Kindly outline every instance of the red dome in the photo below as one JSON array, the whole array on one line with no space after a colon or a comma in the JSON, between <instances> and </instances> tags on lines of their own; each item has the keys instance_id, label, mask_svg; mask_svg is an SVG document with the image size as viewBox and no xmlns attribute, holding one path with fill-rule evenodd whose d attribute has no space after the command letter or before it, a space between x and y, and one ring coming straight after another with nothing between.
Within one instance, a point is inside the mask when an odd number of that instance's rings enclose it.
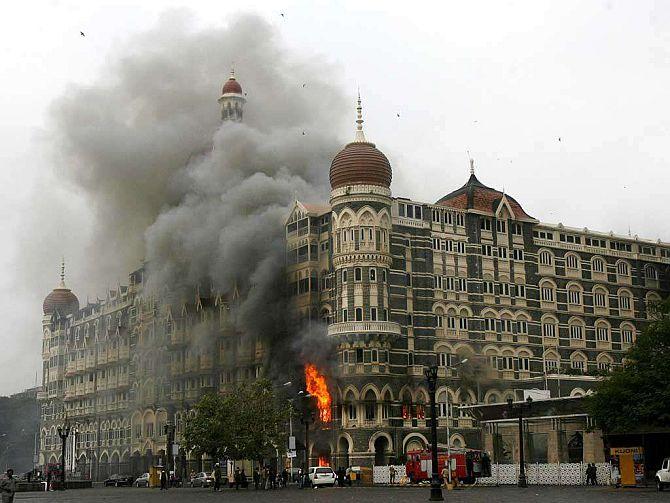
<instances>
[{"instance_id":1,"label":"red dome","mask_svg":"<svg viewBox=\"0 0 670 503\"><path fill-rule=\"evenodd\" d=\"M361 184L377 185L389 188L392 180L392 170L389 161L385 155L375 147L374 143L364 142L352 142L345 146L333 159L330 170L330 180L331 188L335 189L346 185Z\"/></svg>"},{"instance_id":2,"label":"red dome","mask_svg":"<svg viewBox=\"0 0 670 503\"><path fill-rule=\"evenodd\" d=\"M44 314L51 314L56 311L63 316L77 312L79 309L79 302L75 294L65 287L58 287L53 290L45 299L43 303L43 310Z\"/></svg>"},{"instance_id":3,"label":"red dome","mask_svg":"<svg viewBox=\"0 0 670 503\"><path fill-rule=\"evenodd\" d=\"M242 94L242 90L241 86L237 80L233 77L230 77L225 83L222 89L222 94L231 93Z\"/></svg>"}]
</instances>

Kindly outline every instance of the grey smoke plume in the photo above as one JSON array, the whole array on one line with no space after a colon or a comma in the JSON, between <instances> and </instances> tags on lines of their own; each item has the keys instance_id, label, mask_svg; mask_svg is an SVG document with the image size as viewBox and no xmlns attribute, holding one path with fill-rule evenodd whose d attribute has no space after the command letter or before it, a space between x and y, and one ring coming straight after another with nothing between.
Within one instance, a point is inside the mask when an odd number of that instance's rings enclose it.
<instances>
[{"instance_id":1,"label":"grey smoke plume","mask_svg":"<svg viewBox=\"0 0 670 503\"><path fill-rule=\"evenodd\" d=\"M115 53L98 81L92 85L72 87L53 109L52 137L55 151L59 152L58 175L82 192L94 211L95 222L87 267L93 280L135 268L143 258L147 260L149 288L191 294L196 286L211 283L216 290L231 293L236 286L241 295L236 317L246 332L272 339L285 323L286 301L282 268L284 264L284 219L294 198L309 200L327 199L327 174L330 161L341 144L335 131L341 131L350 108L337 86L336 68L319 61L306 60L283 49L276 31L258 17L249 15L237 17L224 28L194 31L179 10L166 15L154 30L136 37ZM243 123L220 123L220 112L216 101L232 64L248 99Z\"/></svg>"}]
</instances>

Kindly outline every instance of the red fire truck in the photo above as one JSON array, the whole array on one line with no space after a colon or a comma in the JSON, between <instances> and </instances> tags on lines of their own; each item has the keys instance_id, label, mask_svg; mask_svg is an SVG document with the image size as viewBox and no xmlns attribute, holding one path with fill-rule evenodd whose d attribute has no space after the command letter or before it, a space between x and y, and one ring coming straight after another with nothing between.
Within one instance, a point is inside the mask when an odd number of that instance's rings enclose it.
<instances>
[{"instance_id":1,"label":"red fire truck","mask_svg":"<svg viewBox=\"0 0 670 503\"><path fill-rule=\"evenodd\" d=\"M476 477L486 476L490 476L490 460L487 454L479 450L458 448L451 448L451 458L455 460L456 465L454 470L452 462L452 478L456 477L461 481L468 483L472 483ZM430 480L432 468L432 455L429 449L415 450L407 452L406 473L412 483L418 483L426 480ZM449 458L446 448L438 448L438 466L437 473L441 475L442 469L447 466Z\"/></svg>"}]
</instances>

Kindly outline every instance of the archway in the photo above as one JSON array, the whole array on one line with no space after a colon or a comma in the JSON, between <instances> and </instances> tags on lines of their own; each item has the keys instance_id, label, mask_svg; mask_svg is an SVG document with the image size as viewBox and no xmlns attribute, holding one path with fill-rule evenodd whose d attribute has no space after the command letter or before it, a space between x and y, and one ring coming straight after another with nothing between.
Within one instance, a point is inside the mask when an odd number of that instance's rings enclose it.
<instances>
[{"instance_id":1,"label":"archway","mask_svg":"<svg viewBox=\"0 0 670 503\"><path fill-rule=\"evenodd\" d=\"M376 438L374 442L375 462L375 466L384 466L388 464L388 459L389 443L388 439L384 436L380 435L380 436Z\"/></svg>"},{"instance_id":2,"label":"archway","mask_svg":"<svg viewBox=\"0 0 670 503\"><path fill-rule=\"evenodd\" d=\"M341 436L338 441L338 468L342 467L346 468L349 467L349 459L350 443L349 439L345 436Z\"/></svg>"},{"instance_id":3,"label":"archway","mask_svg":"<svg viewBox=\"0 0 670 503\"><path fill-rule=\"evenodd\" d=\"M318 466L332 466L332 451L330 445L324 442L320 441L312 445L312 462L310 465L316 464Z\"/></svg>"},{"instance_id":4,"label":"archway","mask_svg":"<svg viewBox=\"0 0 670 503\"><path fill-rule=\"evenodd\" d=\"M110 467L109 469L110 473L119 473L120 475L119 466L119 456L118 452L115 451L112 455L110 459Z\"/></svg>"},{"instance_id":5,"label":"archway","mask_svg":"<svg viewBox=\"0 0 670 503\"><path fill-rule=\"evenodd\" d=\"M103 452L100 457L99 466L99 479L104 480L108 478L110 474L109 471L109 460L107 452Z\"/></svg>"}]
</instances>

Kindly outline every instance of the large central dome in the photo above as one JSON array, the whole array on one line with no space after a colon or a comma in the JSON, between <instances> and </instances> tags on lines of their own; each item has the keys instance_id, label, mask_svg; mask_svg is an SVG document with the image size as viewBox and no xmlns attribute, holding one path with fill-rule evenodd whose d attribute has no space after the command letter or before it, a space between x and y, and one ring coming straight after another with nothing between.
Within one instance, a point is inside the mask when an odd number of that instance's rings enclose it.
<instances>
[{"instance_id":1,"label":"large central dome","mask_svg":"<svg viewBox=\"0 0 670 503\"><path fill-rule=\"evenodd\" d=\"M360 184L365 185L376 185L389 188L392 180L392 171L390 163L386 156L373 143L366 141L362 127L363 122L361 102L359 95L357 110L358 117L355 141L348 144L336 155L331 164L330 171L330 183L333 190L343 186Z\"/></svg>"},{"instance_id":2,"label":"large central dome","mask_svg":"<svg viewBox=\"0 0 670 503\"><path fill-rule=\"evenodd\" d=\"M331 189L335 189L346 185L361 184L378 185L386 187L390 187L392 176L391 166L386 156L371 143L365 142L351 142L333 158L330 170L330 179Z\"/></svg>"}]
</instances>

